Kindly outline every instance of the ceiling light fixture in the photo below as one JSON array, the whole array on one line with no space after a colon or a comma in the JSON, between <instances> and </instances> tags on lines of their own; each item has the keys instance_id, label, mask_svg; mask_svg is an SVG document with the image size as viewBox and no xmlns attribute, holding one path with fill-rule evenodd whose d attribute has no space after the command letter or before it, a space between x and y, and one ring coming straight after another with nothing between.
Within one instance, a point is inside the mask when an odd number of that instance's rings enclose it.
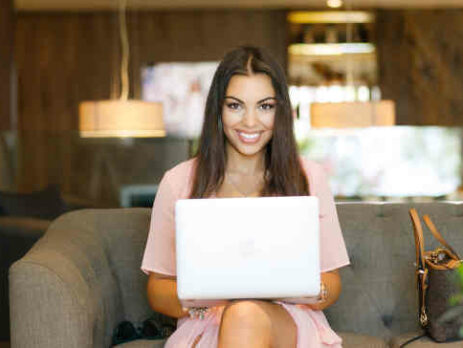
<instances>
[{"instance_id":1,"label":"ceiling light fixture","mask_svg":"<svg viewBox=\"0 0 463 348\"><path fill-rule=\"evenodd\" d=\"M368 12L364 11L290 11L287 16L288 21L293 24L309 24L318 23L325 24L330 23L334 24L337 23L341 24L350 23L372 23L375 21L375 17L373 13Z\"/></svg>"},{"instance_id":2,"label":"ceiling light fixture","mask_svg":"<svg viewBox=\"0 0 463 348\"><path fill-rule=\"evenodd\" d=\"M342 7L343 3L343 1L341 0L327 0L327 6L331 8L338 8Z\"/></svg>"},{"instance_id":3,"label":"ceiling light fixture","mask_svg":"<svg viewBox=\"0 0 463 348\"><path fill-rule=\"evenodd\" d=\"M374 126L393 126L395 123L395 103L391 100L372 100L368 101L340 102L322 103L311 103L311 126L315 128L352 128ZM342 52L346 58L346 85L352 89L355 89L354 72L352 58L352 52ZM349 48L352 42L353 30L353 22L349 21L346 24L346 46ZM352 0L346 0L346 13L352 12Z\"/></svg>"},{"instance_id":4,"label":"ceiling light fixture","mask_svg":"<svg viewBox=\"0 0 463 348\"><path fill-rule=\"evenodd\" d=\"M126 20L126 16L127 0L119 0L119 30L122 54L120 70L121 94L119 99L81 102L79 106L79 129L81 137L162 137L166 135L163 119L163 111L162 104L129 99L129 45Z\"/></svg>"},{"instance_id":5,"label":"ceiling light fixture","mask_svg":"<svg viewBox=\"0 0 463 348\"><path fill-rule=\"evenodd\" d=\"M338 56L348 54L368 54L375 53L375 45L368 43L345 43L331 44L327 43L323 44L306 44L294 44L290 45L289 49L289 53L294 56Z\"/></svg>"}]
</instances>

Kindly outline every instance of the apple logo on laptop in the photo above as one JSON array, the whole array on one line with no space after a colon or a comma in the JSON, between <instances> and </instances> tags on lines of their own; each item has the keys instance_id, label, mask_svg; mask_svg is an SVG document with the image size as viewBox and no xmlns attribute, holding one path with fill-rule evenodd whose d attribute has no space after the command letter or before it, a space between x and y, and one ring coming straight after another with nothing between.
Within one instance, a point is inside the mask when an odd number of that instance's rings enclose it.
<instances>
[{"instance_id":1,"label":"apple logo on laptop","mask_svg":"<svg viewBox=\"0 0 463 348\"><path fill-rule=\"evenodd\" d=\"M242 241L241 241L239 245L239 251L242 257L244 258L248 258L256 254L257 249L256 244L254 239L247 239Z\"/></svg>"}]
</instances>

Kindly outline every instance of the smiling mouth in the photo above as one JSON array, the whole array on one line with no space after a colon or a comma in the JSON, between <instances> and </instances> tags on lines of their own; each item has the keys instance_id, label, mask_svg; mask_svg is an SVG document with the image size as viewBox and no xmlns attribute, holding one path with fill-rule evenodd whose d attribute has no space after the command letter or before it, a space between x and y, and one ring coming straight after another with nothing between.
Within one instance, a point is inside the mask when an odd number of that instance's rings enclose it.
<instances>
[{"instance_id":1,"label":"smiling mouth","mask_svg":"<svg viewBox=\"0 0 463 348\"><path fill-rule=\"evenodd\" d=\"M239 131L237 131L238 136L241 141L248 144L253 143L259 142L262 132L256 132L250 133Z\"/></svg>"}]
</instances>

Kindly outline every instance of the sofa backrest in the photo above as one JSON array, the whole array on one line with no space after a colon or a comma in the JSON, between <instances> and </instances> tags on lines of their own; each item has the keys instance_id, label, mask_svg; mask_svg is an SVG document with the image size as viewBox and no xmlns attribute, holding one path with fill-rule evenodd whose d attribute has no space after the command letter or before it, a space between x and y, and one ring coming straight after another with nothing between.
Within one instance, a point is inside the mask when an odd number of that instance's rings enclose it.
<instances>
[{"instance_id":1,"label":"sofa backrest","mask_svg":"<svg viewBox=\"0 0 463 348\"><path fill-rule=\"evenodd\" d=\"M337 209L346 244L352 265L342 269L343 288L341 296L337 303L325 311L334 330L355 332L390 338L397 334L419 329L417 313L418 309L418 300L415 279L415 255L413 230L408 210L413 207L421 214L429 214L436 226L454 249L463 256L463 204L435 202L431 203L337 203ZM424 230L426 251L438 245L429 231Z\"/></svg>"}]
</instances>

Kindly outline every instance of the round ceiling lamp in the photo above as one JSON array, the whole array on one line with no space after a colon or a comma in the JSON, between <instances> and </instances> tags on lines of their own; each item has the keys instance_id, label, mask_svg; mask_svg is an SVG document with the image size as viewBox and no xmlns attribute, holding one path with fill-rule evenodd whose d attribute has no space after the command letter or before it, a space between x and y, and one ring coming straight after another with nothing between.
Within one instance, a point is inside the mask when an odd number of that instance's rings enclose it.
<instances>
[{"instance_id":1,"label":"round ceiling lamp","mask_svg":"<svg viewBox=\"0 0 463 348\"><path fill-rule=\"evenodd\" d=\"M395 109L395 103L391 100L371 100L367 101L356 101L311 103L311 127L316 128L353 128L364 127L387 126L394 126L396 122ZM348 87L355 88L354 81L354 70L352 64L352 58L350 53L345 51L346 62L347 66L346 71L346 84ZM346 41L347 47L352 42L353 30L353 22L346 20ZM346 0L345 10L346 14L352 13L352 6L353 0ZM328 7L330 2L335 3L337 0L327 0Z\"/></svg>"},{"instance_id":2,"label":"round ceiling lamp","mask_svg":"<svg viewBox=\"0 0 463 348\"><path fill-rule=\"evenodd\" d=\"M79 131L81 137L164 137L166 133L163 118L163 109L161 103L148 102L129 99L129 76L128 72L129 64L129 46L126 19L126 0L119 0L119 28L122 53L120 72L121 74L121 94L119 99L81 102L79 106Z\"/></svg>"},{"instance_id":3,"label":"round ceiling lamp","mask_svg":"<svg viewBox=\"0 0 463 348\"><path fill-rule=\"evenodd\" d=\"M343 1L341 0L327 0L327 6L331 8L338 8L342 7L343 3Z\"/></svg>"}]
</instances>

